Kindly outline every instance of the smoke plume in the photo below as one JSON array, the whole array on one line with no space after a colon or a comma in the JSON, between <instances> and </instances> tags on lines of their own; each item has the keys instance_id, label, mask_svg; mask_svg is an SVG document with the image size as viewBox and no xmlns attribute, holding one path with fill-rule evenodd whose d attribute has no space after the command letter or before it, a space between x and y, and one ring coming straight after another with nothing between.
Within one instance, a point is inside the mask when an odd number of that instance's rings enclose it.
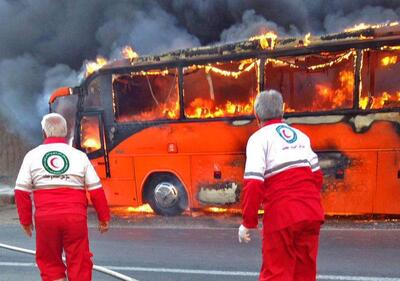
<instances>
[{"instance_id":1,"label":"smoke plume","mask_svg":"<svg viewBox=\"0 0 400 281\"><path fill-rule=\"evenodd\" d=\"M135 1L83 0L70 1L66 0L0 0L0 119L6 120L9 130L18 133L33 144L40 140L40 117L46 113L48 97L54 89L60 86L74 86L80 83L80 74L84 60L93 60L98 55L114 58L118 57L119 50L125 45L131 45L141 55L160 53L176 49L230 41L241 40L267 30L276 30L280 36L302 35L306 33L321 34L329 32L337 32L361 22L378 23L398 20L400 13L400 2L396 0L330 0L192 0L139 0Z\"/></svg>"}]
</instances>

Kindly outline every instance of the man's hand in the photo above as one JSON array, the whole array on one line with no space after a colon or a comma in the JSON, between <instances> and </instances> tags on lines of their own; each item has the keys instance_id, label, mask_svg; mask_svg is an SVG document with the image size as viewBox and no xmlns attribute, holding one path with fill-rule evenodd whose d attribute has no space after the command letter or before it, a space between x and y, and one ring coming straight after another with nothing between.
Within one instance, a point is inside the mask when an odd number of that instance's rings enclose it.
<instances>
[{"instance_id":1,"label":"man's hand","mask_svg":"<svg viewBox=\"0 0 400 281\"><path fill-rule=\"evenodd\" d=\"M27 236L31 237L32 236L33 226L34 225L31 224L27 225L21 225L23 229Z\"/></svg>"},{"instance_id":2,"label":"man's hand","mask_svg":"<svg viewBox=\"0 0 400 281\"><path fill-rule=\"evenodd\" d=\"M242 225L240 225L238 232L238 238L240 243L244 242L247 243L251 240L250 236L249 229Z\"/></svg>"},{"instance_id":3,"label":"man's hand","mask_svg":"<svg viewBox=\"0 0 400 281\"><path fill-rule=\"evenodd\" d=\"M109 227L109 221L99 221L98 228L98 229L100 233L104 233L108 231Z\"/></svg>"}]
</instances>

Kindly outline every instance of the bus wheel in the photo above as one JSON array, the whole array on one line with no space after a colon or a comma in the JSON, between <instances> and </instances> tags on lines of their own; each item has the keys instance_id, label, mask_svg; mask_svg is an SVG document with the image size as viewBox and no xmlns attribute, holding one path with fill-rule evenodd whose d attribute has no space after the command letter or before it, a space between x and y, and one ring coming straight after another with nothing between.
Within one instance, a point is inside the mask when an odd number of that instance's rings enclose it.
<instances>
[{"instance_id":1,"label":"bus wheel","mask_svg":"<svg viewBox=\"0 0 400 281\"><path fill-rule=\"evenodd\" d=\"M157 174L151 176L146 185L145 198L155 212L160 215L170 216L179 215L187 208L188 204L188 197L185 189L182 184L174 175L167 173Z\"/></svg>"}]
</instances>

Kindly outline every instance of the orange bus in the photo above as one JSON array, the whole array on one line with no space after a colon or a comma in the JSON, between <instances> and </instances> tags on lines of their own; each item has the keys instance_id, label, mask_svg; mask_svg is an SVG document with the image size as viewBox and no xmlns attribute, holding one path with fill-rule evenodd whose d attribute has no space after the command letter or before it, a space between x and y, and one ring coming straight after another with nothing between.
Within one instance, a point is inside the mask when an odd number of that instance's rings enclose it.
<instances>
[{"instance_id":1,"label":"orange bus","mask_svg":"<svg viewBox=\"0 0 400 281\"><path fill-rule=\"evenodd\" d=\"M148 203L157 214L176 215L187 209L211 207L239 207L245 158L245 149L248 138L257 128L253 113L253 100L260 90L275 89L283 93L285 104L285 121L300 129L310 136L313 148L317 151L324 174L323 203L327 214L400 214L400 99L400 25L390 24L317 37L291 38L280 39L270 34L235 43L180 50L157 56L135 57L109 63L88 76L79 87L58 89L50 99L51 110L66 115L71 130L70 139L73 144L87 153L103 182L110 205L137 206Z\"/></svg>"}]
</instances>

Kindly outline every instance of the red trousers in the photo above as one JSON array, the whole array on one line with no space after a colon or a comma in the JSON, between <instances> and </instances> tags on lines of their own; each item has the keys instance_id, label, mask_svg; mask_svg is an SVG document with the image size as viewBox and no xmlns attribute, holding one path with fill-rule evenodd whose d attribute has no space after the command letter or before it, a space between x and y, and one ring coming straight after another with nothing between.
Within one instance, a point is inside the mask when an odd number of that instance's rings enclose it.
<instances>
[{"instance_id":1,"label":"red trousers","mask_svg":"<svg viewBox=\"0 0 400 281\"><path fill-rule=\"evenodd\" d=\"M65 272L67 270L68 281L92 281L92 270L93 264L91 259L92 255L89 250L88 232L87 223L87 217L76 214L62 214L55 216L35 217L36 237L36 261L40 271L41 277L43 281L52 281L66 277ZM62 259L62 253L64 249L66 257L66 267Z\"/></svg>"},{"instance_id":2,"label":"red trousers","mask_svg":"<svg viewBox=\"0 0 400 281\"><path fill-rule=\"evenodd\" d=\"M259 280L262 281L316 281L316 263L318 248L320 228L321 222L317 221L302 221L280 230L269 232L263 229L263 245L262 254L263 260Z\"/></svg>"}]
</instances>

